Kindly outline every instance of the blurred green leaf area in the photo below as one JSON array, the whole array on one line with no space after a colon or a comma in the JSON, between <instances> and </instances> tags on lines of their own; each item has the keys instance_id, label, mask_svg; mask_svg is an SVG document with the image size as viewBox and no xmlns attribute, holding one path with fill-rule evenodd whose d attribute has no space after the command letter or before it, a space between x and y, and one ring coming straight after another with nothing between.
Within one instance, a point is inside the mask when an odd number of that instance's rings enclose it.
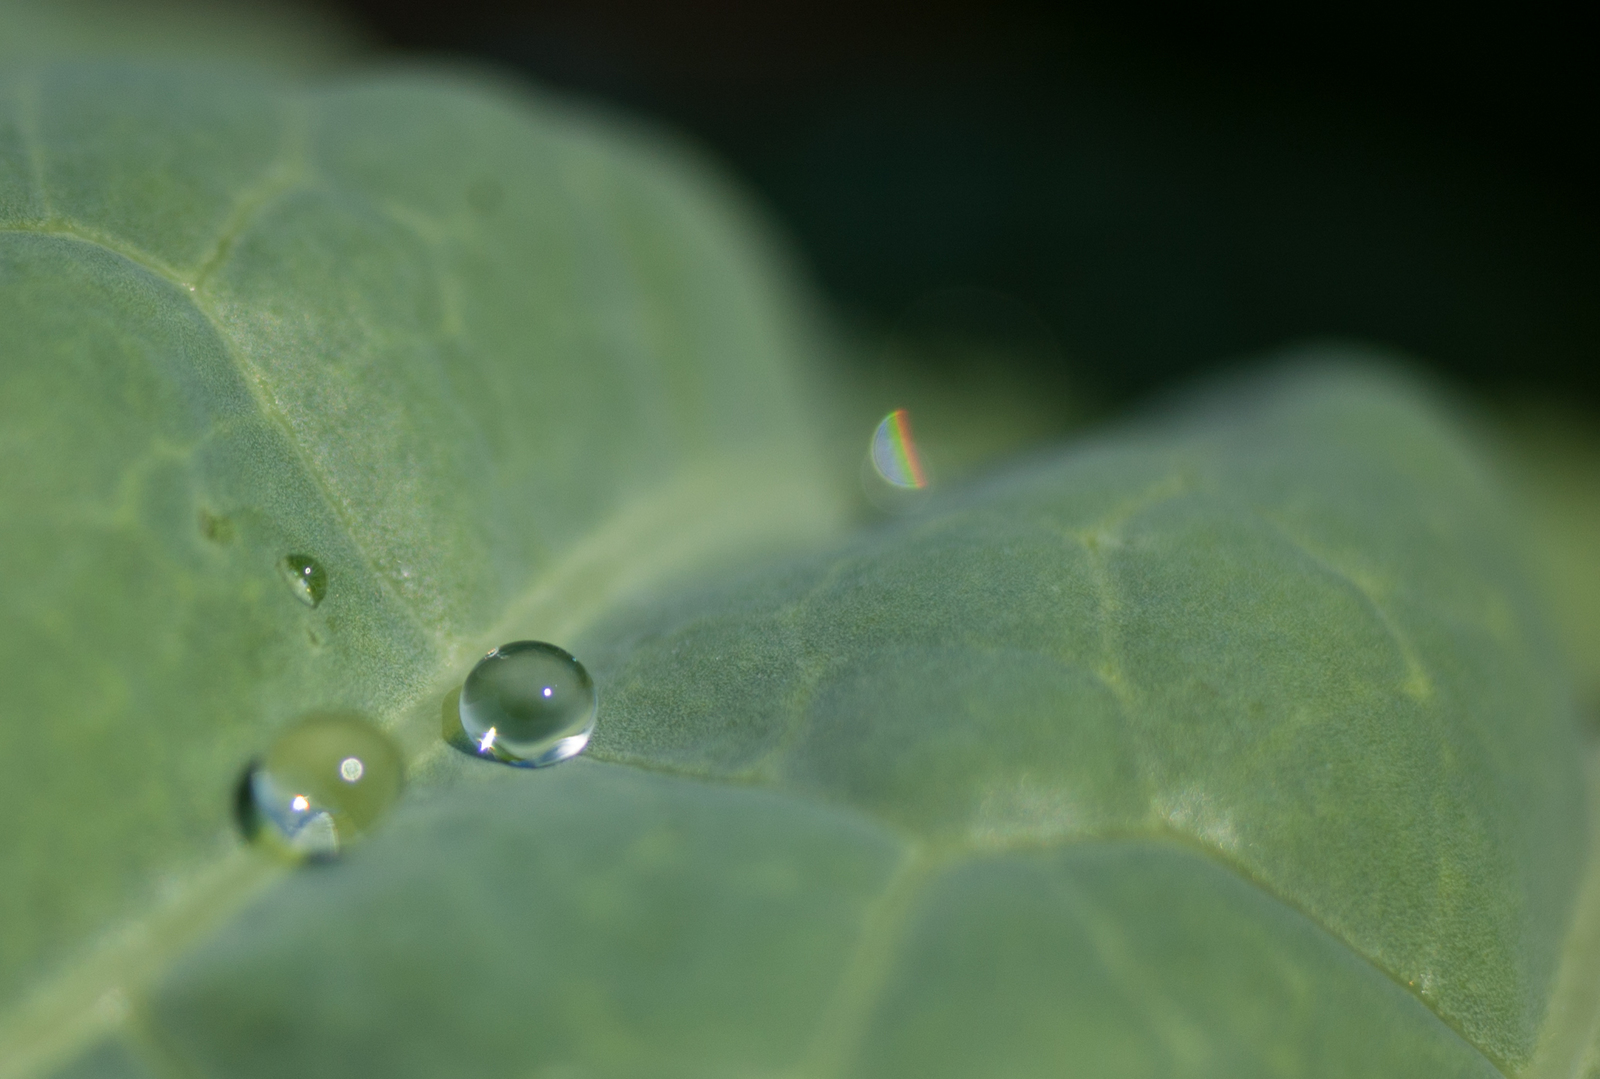
<instances>
[{"instance_id":1,"label":"blurred green leaf area","mask_svg":"<svg viewBox=\"0 0 1600 1079\"><path fill-rule=\"evenodd\" d=\"M1530 531L1441 403L1370 357L1323 351L936 493L905 518L846 530L872 414L825 362L825 335L758 216L715 174L659 136L578 108L436 74L368 75L313 89L227 74L80 64L8 75L0 92L0 632L0 783L10 806L0 874L0 1076L1273 1076L1569 1074L1592 1039L1596 971L1583 770L1568 669L1522 567ZM402 741L416 780L385 827L338 865L275 873L239 849L227 811L238 770L298 714L337 707L372 714ZM487 646L524 636L552 640L582 657L601 687L601 716L589 757L545 772L461 756L439 742L440 702ZM1060 429L1074 409L991 387L927 428L954 475ZM301 604L277 571L290 551L316 556L330 582L322 605Z\"/></svg>"}]
</instances>

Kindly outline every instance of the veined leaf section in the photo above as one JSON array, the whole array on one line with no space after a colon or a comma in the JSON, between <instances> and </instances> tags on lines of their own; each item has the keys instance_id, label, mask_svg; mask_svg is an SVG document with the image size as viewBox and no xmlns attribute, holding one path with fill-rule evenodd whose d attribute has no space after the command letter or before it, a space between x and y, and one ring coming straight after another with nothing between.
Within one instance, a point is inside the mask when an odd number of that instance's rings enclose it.
<instances>
[{"instance_id":1,"label":"veined leaf section","mask_svg":"<svg viewBox=\"0 0 1600 1079\"><path fill-rule=\"evenodd\" d=\"M969 852L1000 851L1103 837L1170 836L1206 851L1331 932L1414 994L1504 1068L1526 1063L1541 1024L1586 853L1584 799L1571 697L1522 566L1518 535L1484 465L1425 391L1375 368L1310 364L997 479L926 516L789 570L620 614L581 645L607 694L607 716L590 751L607 759L755 783L856 807L919 841Z\"/></svg>"},{"instance_id":2,"label":"veined leaf section","mask_svg":"<svg viewBox=\"0 0 1600 1079\"><path fill-rule=\"evenodd\" d=\"M0 639L0 783L14 807L0 861L0 1007L12 1022L25 999L96 1021L73 993L112 978L88 1005L171 956L171 920L236 848L228 795L246 762L304 711L344 707L414 731L402 721L516 607L547 618L540 596L553 587L578 614L719 546L698 542L737 505L760 504L762 540L733 528L734 552L831 528L835 506L817 476L799 384L805 320L767 249L718 182L671 144L470 80L409 74L353 79L316 89L217 70L78 64L0 76ZM281 573L288 555L310 556L326 574L321 602L305 604ZM622 525L639 526L595 564L576 549ZM657 496L689 492L664 525Z\"/></svg>"},{"instance_id":3,"label":"veined leaf section","mask_svg":"<svg viewBox=\"0 0 1600 1079\"><path fill-rule=\"evenodd\" d=\"M1586 850L1578 740L1505 513L1479 464L1425 393L1370 368L1301 370L1033 465L822 557L619 608L576 640L603 690L595 755L528 784L441 757L431 783L336 881L292 878L169 973L150 1006L156 1036L181 1066L217 1076L265 1073L425 1075L453 1066L484 1075L1067 1076L1491 1075L1521 1070L1545 1016Z\"/></svg>"},{"instance_id":4,"label":"veined leaf section","mask_svg":"<svg viewBox=\"0 0 1600 1079\"><path fill-rule=\"evenodd\" d=\"M346 873L295 877L172 970L147 1011L153 1038L174 1074L427 1077L454 1071L479 1076L562 1075L863 1079L991 1075L1096 1079L1164 1075L1237 1079L1397 1074L1492 1079L1499 1073L1414 997L1327 933L1205 857L1169 844L1112 842L956 857L918 866L918 848L857 812L822 806L808 797L667 776L580 760L528 783L493 777L407 808Z\"/></svg>"}]
</instances>

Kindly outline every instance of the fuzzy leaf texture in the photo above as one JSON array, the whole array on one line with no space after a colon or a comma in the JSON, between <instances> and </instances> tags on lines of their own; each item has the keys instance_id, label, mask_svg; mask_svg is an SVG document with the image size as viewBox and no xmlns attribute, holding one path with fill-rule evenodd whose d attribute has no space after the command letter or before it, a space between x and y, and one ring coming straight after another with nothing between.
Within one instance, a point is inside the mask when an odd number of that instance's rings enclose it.
<instances>
[{"instance_id":1,"label":"fuzzy leaf texture","mask_svg":"<svg viewBox=\"0 0 1600 1079\"><path fill-rule=\"evenodd\" d=\"M1430 393L1370 362L1326 353L1025 462L894 523L847 531L816 399L819 351L804 293L738 193L669 140L581 108L462 77L400 72L305 84L197 68L96 64L12 70L0 89L0 762L9 823L0 846L0 1077L758 1077L1565 1075L1584 1057L1599 984L1583 753L1567 678L1522 571L1522 532L1468 438ZM240 846L228 812L239 769L303 712L359 709L395 732L411 762L412 786L377 834L337 864L289 871ZM588 757L546 771L518 770L461 755L440 740L440 708L485 648L529 636L573 649L601 687L600 722ZM278 568L289 553L312 554L328 573L326 600L302 604Z\"/></svg>"}]
</instances>

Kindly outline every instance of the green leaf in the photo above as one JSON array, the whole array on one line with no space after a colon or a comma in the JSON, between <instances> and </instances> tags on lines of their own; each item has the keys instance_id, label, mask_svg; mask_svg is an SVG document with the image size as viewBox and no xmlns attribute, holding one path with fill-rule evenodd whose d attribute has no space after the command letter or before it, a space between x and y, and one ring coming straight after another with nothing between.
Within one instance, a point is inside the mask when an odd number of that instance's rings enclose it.
<instances>
[{"instance_id":1,"label":"green leaf","mask_svg":"<svg viewBox=\"0 0 1600 1079\"><path fill-rule=\"evenodd\" d=\"M112 988L163 957L236 878L214 866L237 846L227 812L236 775L277 729L310 708L352 708L390 719L426 696L504 634L502 622L561 639L615 591L701 561L825 532L838 512L817 478L795 365L806 327L733 199L673 146L567 108L429 76L390 76L314 90L215 74L76 65L10 77L0 102L0 414L7 463L0 481L0 649L7 692L0 732L0 785L15 801L0 874L0 1003L34 1000L10 1025L17 1038L50 1040L54 1014L70 1027L77 997L55 985L75 963ZM329 574L327 601L308 609L278 572L289 553L311 554ZM150 929L149 911L199 904L167 930Z\"/></svg>"},{"instance_id":2,"label":"green leaf","mask_svg":"<svg viewBox=\"0 0 1600 1079\"><path fill-rule=\"evenodd\" d=\"M907 519L844 535L809 399L820 372L805 303L739 197L670 143L575 108L437 76L398 73L314 88L205 72L80 65L11 76L0 100L0 673L0 779L11 813L0 875L0 1075L119 1076L1271 1076L1568 1074L1592 1040L1600 974L1600 902L1570 685L1523 571L1520 533L1473 448L1427 391L1369 365L1298 365L1014 466ZM238 770L303 711L339 708L372 714L404 744L415 781L389 820L339 864L289 873L237 845L227 813ZM530 772L459 754L440 739L441 706L485 647L526 636L570 647L596 675L602 707L590 759ZM287 554L310 554L328 574L323 602L305 605L279 572Z\"/></svg>"}]
</instances>

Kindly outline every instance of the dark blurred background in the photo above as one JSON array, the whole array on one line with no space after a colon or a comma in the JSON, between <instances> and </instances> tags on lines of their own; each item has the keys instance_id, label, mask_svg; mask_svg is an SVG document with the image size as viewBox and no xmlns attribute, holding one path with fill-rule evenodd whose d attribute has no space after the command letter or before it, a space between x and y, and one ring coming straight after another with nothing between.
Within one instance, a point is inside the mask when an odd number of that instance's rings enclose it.
<instances>
[{"instance_id":1,"label":"dark blurred background","mask_svg":"<svg viewBox=\"0 0 1600 1079\"><path fill-rule=\"evenodd\" d=\"M1593 46L1575 11L1524 4L1453 10L1408 0L1270 4L1236 0L1190 5L1160 0L1043 5L1007 0L853 0L600 0L515 4L476 0L423 4L324 0L388 46L483 59L665 120L712 149L759 190L785 223L828 296L860 326L887 327L955 317L964 328L1050 340L1008 353L1107 405L1142 395L1182 377L1297 338L1356 338L1393 345L1490 394L1549 395L1595 404L1590 370L1600 356L1600 244Z\"/></svg>"}]
</instances>

